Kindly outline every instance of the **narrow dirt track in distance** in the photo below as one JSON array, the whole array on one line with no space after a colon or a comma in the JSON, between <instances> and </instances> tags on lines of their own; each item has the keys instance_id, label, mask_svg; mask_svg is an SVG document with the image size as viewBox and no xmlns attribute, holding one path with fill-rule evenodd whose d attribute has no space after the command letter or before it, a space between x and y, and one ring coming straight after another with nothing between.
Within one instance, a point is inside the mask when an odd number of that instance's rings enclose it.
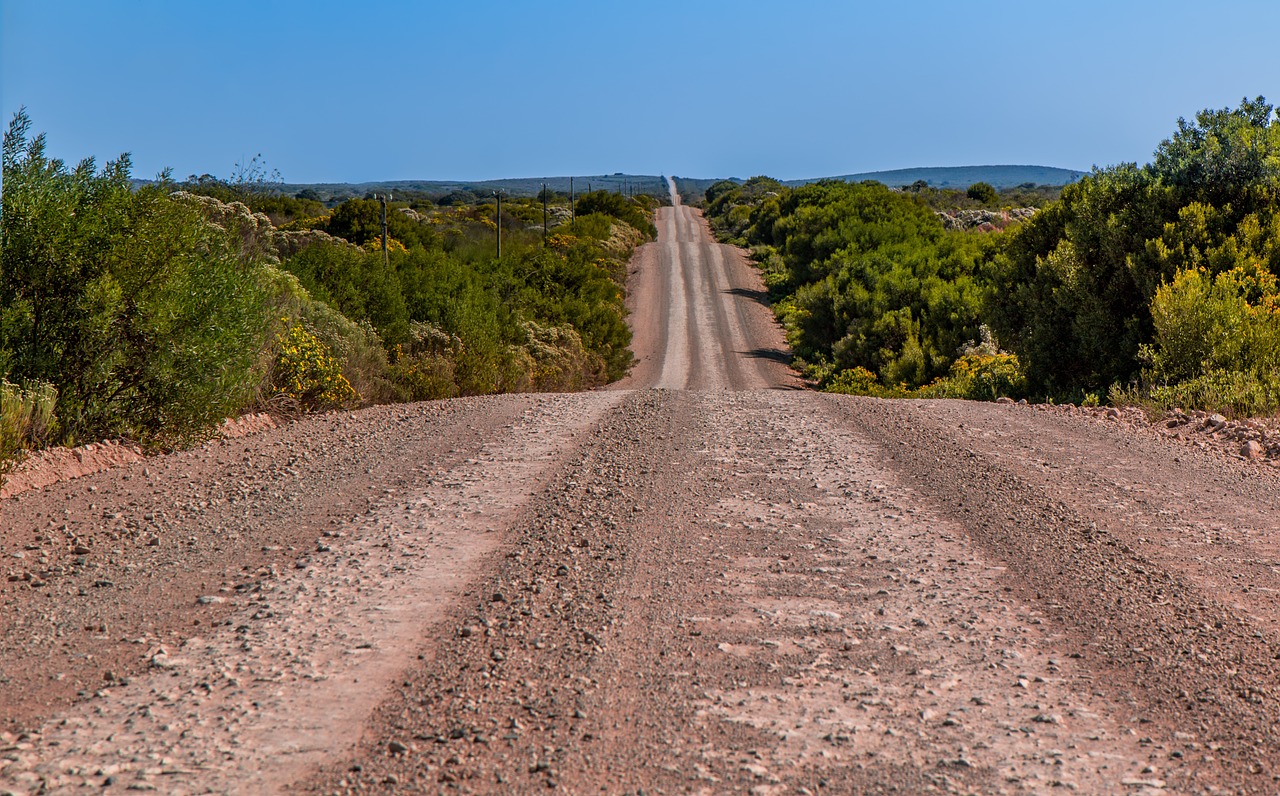
<instances>
[{"instance_id":1,"label":"narrow dirt track in distance","mask_svg":"<svg viewBox=\"0 0 1280 796\"><path fill-rule=\"evenodd\" d=\"M758 275L738 250L715 243L699 213L677 203L658 212L659 239L636 252L628 282L637 364L628 379L594 394L469 399L335 415L130 466L0 502L3 551L14 579L0 591L0 791L220 793L1048 793L1275 793L1279 788L1280 554L1274 510L1280 490L1275 470L1112 427L1057 409L957 402L889 402L808 392L793 373Z\"/></svg>"}]
</instances>

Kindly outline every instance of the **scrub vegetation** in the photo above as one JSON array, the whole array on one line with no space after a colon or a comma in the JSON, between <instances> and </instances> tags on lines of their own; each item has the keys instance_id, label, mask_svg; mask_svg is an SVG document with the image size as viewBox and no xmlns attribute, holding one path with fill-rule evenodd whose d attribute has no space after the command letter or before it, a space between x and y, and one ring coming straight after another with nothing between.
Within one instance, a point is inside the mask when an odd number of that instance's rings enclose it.
<instances>
[{"instance_id":1,"label":"scrub vegetation","mask_svg":"<svg viewBox=\"0 0 1280 796\"><path fill-rule=\"evenodd\" d=\"M179 445L207 437L225 417L258 407L293 413L390 402L516 391L587 389L622 377L632 364L623 290L626 261L635 245L653 237L654 198L597 191L579 196L575 220L566 196L547 195L546 238L541 196L502 201L502 253L498 258L495 198L440 207L421 198L387 203L387 252L382 247L382 204L370 195L330 206L309 196L282 196L256 159L224 181L206 175L177 184L168 174L142 185L132 179L127 154L99 168L91 158L71 167L50 156L25 112L17 113L4 136L2 213L0 225L0 461L10 462L21 449L109 438L126 439L151 448Z\"/></svg>"},{"instance_id":2,"label":"scrub vegetation","mask_svg":"<svg viewBox=\"0 0 1280 796\"><path fill-rule=\"evenodd\" d=\"M825 181L793 188L764 177L712 185L705 190L707 215L721 238L749 247L762 268L800 366L825 389L879 395L1035 398L1096 404L1108 400L1160 408L1213 409L1237 415L1276 413L1280 400L1280 118L1261 96L1232 108L1202 111L1158 145L1151 162L1096 169L1046 202L1025 222L1016 208L1044 193L1025 186L1000 191L983 184L947 194L922 184L894 190L876 182ZM944 211L970 212L976 206L995 211L1013 223L986 223L974 230L943 229Z\"/></svg>"}]
</instances>

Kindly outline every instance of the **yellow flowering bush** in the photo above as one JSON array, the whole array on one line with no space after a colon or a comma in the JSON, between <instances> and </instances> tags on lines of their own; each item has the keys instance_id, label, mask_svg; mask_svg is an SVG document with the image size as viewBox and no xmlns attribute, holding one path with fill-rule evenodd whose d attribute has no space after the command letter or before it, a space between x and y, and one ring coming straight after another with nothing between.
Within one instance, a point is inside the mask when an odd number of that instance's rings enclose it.
<instances>
[{"instance_id":1,"label":"yellow flowering bush","mask_svg":"<svg viewBox=\"0 0 1280 796\"><path fill-rule=\"evenodd\" d=\"M280 337L278 354L274 365L272 382L276 394L291 397L308 410L336 408L351 404L358 400L358 395L341 371L341 365L324 344L300 325L294 324Z\"/></svg>"},{"instance_id":2,"label":"yellow flowering bush","mask_svg":"<svg viewBox=\"0 0 1280 796\"><path fill-rule=\"evenodd\" d=\"M403 252L407 252L407 248L399 240L389 236L387 239L387 249L389 253ZM381 241L381 236L366 241L363 247L366 251L375 252L380 252L382 248Z\"/></svg>"}]
</instances>

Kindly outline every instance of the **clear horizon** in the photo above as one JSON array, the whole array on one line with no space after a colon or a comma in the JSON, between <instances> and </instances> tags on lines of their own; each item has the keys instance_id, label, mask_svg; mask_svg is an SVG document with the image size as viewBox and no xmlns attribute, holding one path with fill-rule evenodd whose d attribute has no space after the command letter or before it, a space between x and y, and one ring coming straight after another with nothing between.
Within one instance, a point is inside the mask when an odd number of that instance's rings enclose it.
<instances>
[{"instance_id":1,"label":"clear horizon","mask_svg":"<svg viewBox=\"0 0 1280 796\"><path fill-rule=\"evenodd\" d=\"M635 8L584 2L457 4L382 2L354 8L340 2L105 3L88 0L3 0L0 105L5 124L24 105L53 156L72 162L132 153L134 177L149 179L168 166L176 178L203 173L225 176L257 154L288 183L352 183L417 180L462 182L617 172L710 178L766 175L786 180L908 168L1023 164L1080 170L1132 161L1144 163L1181 118L1275 92L1274 31L1280 30L1280 6L1249 0L1217 4L1212 12L1192 2L1080 2L1065 10L1032 3L1013 14L985 14L933 0L892 8L826 1L797 3L780 13L771 3L716 0L689 5L663 0Z\"/></svg>"}]
</instances>

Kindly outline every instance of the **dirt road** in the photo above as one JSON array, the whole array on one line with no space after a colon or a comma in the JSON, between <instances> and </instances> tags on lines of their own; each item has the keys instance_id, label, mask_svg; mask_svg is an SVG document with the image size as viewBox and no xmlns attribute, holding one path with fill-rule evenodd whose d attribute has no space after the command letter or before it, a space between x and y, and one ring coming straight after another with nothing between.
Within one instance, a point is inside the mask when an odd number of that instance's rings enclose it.
<instances>
[{"instance_id":1,"label":"dirt road","mask_svg":"<svg viewBox=\"0 0 1280 796\"><path fill-rule=\"evenodd\" d=\"M1280 566L1277 470L1059 408L944 402L887 402L812 393L794 379L757 276L736 250L714 244L698 212L679 206L659 211L659 240L639 250L629 278L638 367L611 391L459 400L332 415L79 479L0 501L0 548L10 580L0 585L0 792L29 793L156 791L167 793L1049 793L1274 793L1280 790Z\"/></svg>"}]
</instances>

